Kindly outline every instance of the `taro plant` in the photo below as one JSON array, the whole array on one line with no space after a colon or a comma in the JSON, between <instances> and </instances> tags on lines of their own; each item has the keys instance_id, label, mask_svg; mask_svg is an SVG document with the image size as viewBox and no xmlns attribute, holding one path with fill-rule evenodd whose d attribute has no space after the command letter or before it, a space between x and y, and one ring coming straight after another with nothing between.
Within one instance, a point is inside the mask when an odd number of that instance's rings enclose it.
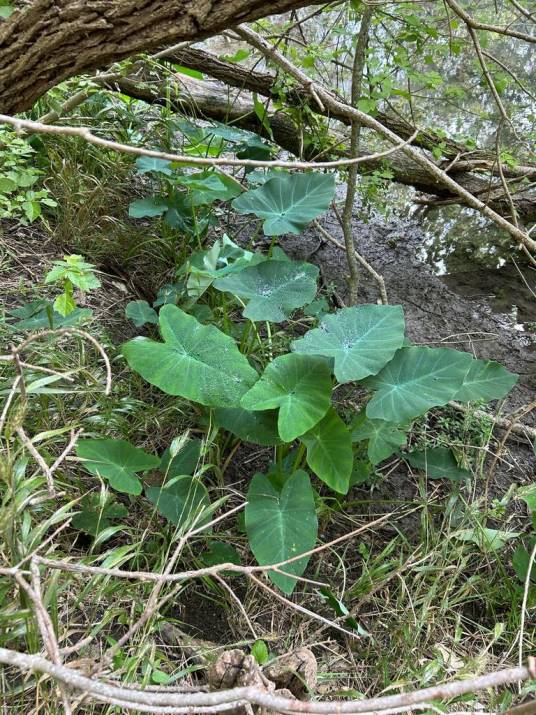
<instances>
[{"instance_id":1,"label":"taro plant","mask_svg":"<svg viewBox=\"0 0 536 715\"><path fill-rule=\"evenodd\" d=\"M318 267L290 259L274 245L268 255L243 249L224 236L209 249L195 252L179 271L180 288L171 299L143 305L130 304L130 316L139 323L158 323L161 341L139 336L122 346L128 366L161 391L194 403L202 425L211 424L245 442L274 448L274 464L267 474L254 474L248 489L244 523L250 547L260 565L281 566L268 572L271 580L288 595L307 566L309 552L314 548L318 528L316 491L321 485L342 496L354 485L367 479L374 466L396 454L432 477L465 480L470 476L449 449L403 452L414 419L453 400L464 402L500 399L514 386L517 377L495 362L479 360L455 349L414 346L406 339L403 309L398 305L362 305L331 311L317 296ZM212 510L201 471L166 466L164 461L125 443L102 440L80 442L78 453L89 470L107 479L113 487L134 495L142 493L144 473L157 468L163 476L158 487L145 484L145 494L170 521L182 526L193 513L203 521ZM280 173L257 177L256 187L235 198L232 206L241 213L251 213L261 219L266 236L300 232L332 202L335 188L332 175ZM363 408L355 415L340 414L332 394L342 386L358 390ZM300 336L286 329L298 309L315 325ZM321 482L313 487L311 473ZM187 184L191 176L176 180ZM201 194L208 185L199 184Z\"/></svg>"},{"instance_id":2,"label":"taro plant","mask_svg":"<svg viewBox=\"0 0 536 715\"><path fill-rule=\"evenodd\" d=\"M307 557L293 558L314 548L317 530L314 490L308 474L312 473L332 491L345 495L351 486L360 443L366 445L369 461L376 464L398 452L417 469L428 469L431 475L465 480L469 473L458 465L451 450L431 450L425 454L400 452L413 420L433 408L453 401L488 400L502 398L516 382L516 376L495 363L474 359L470 354L447 348L434 348L409 345L405 336L402 306L360 305L325 315L318 325L290 343L290 351L267 359L245 355L233 338L214 325L204 325L176 305L163 305L158 318L163 342L141 337L127 342L122 351L131 368L162 391L204 405L218 426L247 442L275 447L278 468L267 475L255 474L248 491L245 524L251 548L260 565L270 565L292 560L269 576L286 594L291 592L307 564ZM243 307L243 316L251 321L282 323L316 294L316 268L296 261L265 259L215 281L210 290L230 292ZM334 408L332 391L343 384L361 385L369 394L362 412L349 424ZM283 464L284 456L293 456Z\"/></svg>"}]
</instances>

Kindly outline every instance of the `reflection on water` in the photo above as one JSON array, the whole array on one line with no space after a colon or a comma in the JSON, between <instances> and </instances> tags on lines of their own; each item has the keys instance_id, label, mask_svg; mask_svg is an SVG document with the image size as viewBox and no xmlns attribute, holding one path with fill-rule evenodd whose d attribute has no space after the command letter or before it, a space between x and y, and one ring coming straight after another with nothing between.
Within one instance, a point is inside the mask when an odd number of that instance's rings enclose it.
<instances>
[{"instance_id":1,"label":"reflection on water","mask_svg":"<svg viewBox=\"0 0 536 715\"><path fill-rule=\"evenodd\" d=\"M432 267L437 275L454 274L465 271L473 267L481 267L488 270L502 268L515 252L515 246L505 232L500 229L479 213L471 209L455 205L423 212L418 209L413 216L420 216L420 221L426 237L420 252L419 258Z\"/></svg>"},{"instance_id":2,"label":"reflection on water","mask_svg":"<svg viewBox=\"0 0 536 715\"><path fill-rule=\"evenodd\" d=\"M509 236L476 211L458 206L448 206L424 211L420 208L412 212L424 230L424 239L418 254L419 260L428 265L455 292L468 298L486 300L494 312L506 314L511 317L512 323L519 330L533 331L536 320L536 270L526 262L523 254L519 252Z\"/></svg>"}]
</instances>

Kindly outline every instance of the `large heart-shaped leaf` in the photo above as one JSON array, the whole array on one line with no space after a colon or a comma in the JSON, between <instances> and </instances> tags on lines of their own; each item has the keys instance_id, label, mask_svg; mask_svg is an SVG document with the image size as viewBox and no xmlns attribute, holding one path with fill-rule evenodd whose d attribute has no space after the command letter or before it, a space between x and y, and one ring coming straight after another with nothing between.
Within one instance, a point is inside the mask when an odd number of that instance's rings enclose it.
<instances>
[{"instance_id":1,"label":"large heart-shaped leaf","mask_svg":"<svg viewBox=\"0 0 536 715\"><path fill-rule=\"evenodd\" d=\"M141 493L141 482L137 474L157 467L160 461L158 457L151 455L123 440L103 439L86 439L79 441L76 447L77 456L83 460L83 467L92 474L108 480L111 486L118 491L136 495Z\"/></svg>"},{"instance_id":2,"label":"large heart-shaped leaf","mask_svg":"<svg viewBox=\"0 0 536 715\"><path fill-rule=\"evenodd\" d=\"M324 418L299 439L307 446L307 463L317 476L333 490L342 494L346 494L349 488L353 465L353 453L350 433L346 425L333 409L330 409Z\"/></svg>"},{"instance_id":3,"label":"large heart-shaped leaf","mask_svg":"<svg viewBox=\"0 0 536 715\"><path fill-rule=\"evenodd\" d=\"M266 446L273 446L281 443L277 425L278 415L276 410L272 410L253 412L240 408L221 408L215 410L214 414L216 424L237 436L243 441Z\"/></svg>"},{"instance_id":4,"label":"large heart-shaped leaf","mask_svg":"<svg viewBox=\"0 0 536 715\"><path fill-rule=\"evenodd\" d=\"M251 387L258 377L257 373L249 364L245 356L240 353L233 339L213 326L206 326L174 305L168 304L162 307L159 314L160 328L164 343L142 338L131 340L123 346L123 353L130 367L150 383L171 395L178 395L208 406L232 406L238 404L242 395Z\"/></svg>"},{"instance_id":5,"label":"large heart-shaped leaf","mask_svg":"<svg viewBox=\"0 0 536 715\"><path fill-rule=\"evenodd\" d=\"M250 546L255 557L261 566L277 564L311 550L315 545L318 527L313 491L307 474L300 470L288 477L280 491L276 489L265 475L255 474L249 487L245 512L245 525ZM306 556L279 567L285 574L268 570L268 576L284 593L291 594L297 582L290 574L301 577L310 558Z\"/></svg>"},{"instance_id":6,"label":"large heart-shaped leaf","mask_svg":"<svg viewBox=\"0 0 536 715\"><path fill-rule=\"evenodd\" d=\"M356 442L364 440L368 440L367 451L370 462L375 465L391 456L395 452L406 443L407 437L406 433L400 429L398 425L381 420L365 419L362 424L358 425L352 432L352 441Z\"/></svg>"},{"instance_id":7,"label":"large heart-shaped leaf","mask_svg":"<svg viewBox=\"0 0 536 715\"><path fill-rule=\"evenodd\" d=\"M292 343L292 348L295 352L320 355L334 358L334 372L338 381L342 383L357 380L378 373L402 345L404 340L404 318L402 306L363 305L356 307L345 308L332 315L326 315L322 320L319 327L311 330L302 338Z\"/></svg>"},{"instance_id":8,"label":"large heart-shaped leaf","mask_svg":"<svg viewBox=\"0 0 536 715\"><path fill-rule=\"evenodd\" d=\"M456 481L462 480L471 476L471 471L459 467L455 457L451 449L444 447L436 447L436 448L420 451L414 451L403 456L411 466L426 473L429 478L446 478Z\"/></svg>"},{"instance_id":9,"label":"large heart-shaped leaf","mask_svg":"<svg viewBox=\"0 0 536 715\"><path fill-rule=\"evenodd\" d=\"M473 360L465 377L462 385L458 392L455 394L454 399L464 402L479 400L483 400L488 401L503 398L512 388L516 383L518 379L517 375L508 371L505 367L493 361L477 360Z\"/></svg>"},{"instance_id":10,"label":"large heart-shaped leaf","mask_svg":"<svg viewBox=\"0 0 536 715\"><path fill-rule=\"evenodd\" d=\"M247 268L236 274L228 275L214 282L214 287L221 291L227 292L249 301L242 314L253 321L264 321L281 322L287 319L292 311L311 302L316 293L319 269L311 264L286 261L270 260Z\"/></svg>"},{"instance_id":11,"label":"large heart-shaped leaf","mask_svg":"<svg viewBox=\"0 0 536 715\"><path fill-rule=\"evenodd\" d=\"M333 174L304 173L300 174L285 174L272 178L259 188L246 192L233 201L233 208L240 213L245 214L252 213L264 220L263 229L265 235L276 236L288 233L298 234L303 231L312 220L329 208L335 192L335 180Z\"/></svg>"},{"instance_id":12,"label":"large heart-shaped leaf","mask_svg":"<svg viewBox=\"0 0 536 715\"><path fill-rule=\"evenodd\" d=\"M260 379L242 398L240 406L251 411L279 409L278 426L279 435L283 441L290 442L314 426L325 414L329 408L332 387L330 367L324 359L319 357L303 356L290 353L276 358L268 365Z\"/></svg>"},{"instance_id":13,"label":"large heart-shaped leaf","mask_svg":"<svg viewBox=\"0 0 536 715\"><path fill-rule=\"evenodd\" d=\"M168 487L146 487L146 496L157 508L160 513L177 526L194 525L198 527L209 522L211 518L209 510L210 500L205 486L196 478L187 476L174 479ZM206 509L207 513L200 516Z\"/></svg>"},{"instance_id":14,"label":"large heart-shaped leaf","mask_svg":"<svg viewBox=\"0 0 536 715\"><path fill-rule=\"evenodd\" d=\"M391 361L381 371L378 375L367 378L364 382L365 386L378 391L369 402L366 409L367 416L372 419L379 419L401 424L425 412L430 408L448 403L459 390L473 359L470 354L444 348L408 347L399 350Z\"/></svg>"}]
</instances>

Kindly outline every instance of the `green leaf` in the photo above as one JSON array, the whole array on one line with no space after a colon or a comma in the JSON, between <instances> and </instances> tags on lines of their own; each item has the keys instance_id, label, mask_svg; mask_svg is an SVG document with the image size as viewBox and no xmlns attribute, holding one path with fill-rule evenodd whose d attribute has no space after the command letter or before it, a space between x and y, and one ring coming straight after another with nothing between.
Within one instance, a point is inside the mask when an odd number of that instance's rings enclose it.
<instances>
[{"instance_id":1,"label":"green leaf","mask_svg":"<svg viewBox=\"0 0 536 715\"><path fill-rule=\"evenodd\" d=\"M123 440L103 439L86 439L78 442L76 449L77 456L83 461L82 466L92 474L108 480L111 486L118 491L136 495L141 493L141 481L137 476L137 472L145 472L158 466L159 462L158 457L151 455Z\"/></svg>"},{"instance_id":2,"label":"green leaf","mask_svg":"<svg viewBox=\"0 0 536 715\"><path fill-rule=\"evenodd\" d=\"M246 268L239 273L216 280L213 286L218 290L228 292L249 301L242 314L253 321L262 321L281 322L287 319L292 311L311 302L316 293L317 287L316 282L319 271L317 267L307 263L269 260Z\"/></svg>"},{"instance_id":3,"label":"green leaf","mask_svg":"<svg viewBox=\"0 0 536 715\"><path fill-rule=\"evenodd\" d=\"M519 488L517 492L517 498L522 499L527 505L528 511L531 513L536 513L536 484L532 484L524 487Z\"/></svg>"},{"instance_id":4,"label":"green leaf","mask_svg":"<svg viewBox=\"0 0 536 715\"><path fill-rule=\"evenodd\" d=\"M249 49L240 48L232 55L226 55L224 54L219 57L224 61L233 63L237 63L249 57L250 53Z\"/></svg>"},{"instance_id":5,"label":"green leaf","mask_svg":"<svg viewBox=\"0 0 536 715\"><path fill-rule=\"evenodd\" d=\"M5 194L10 193L17 188L17 182L9 177L0 176L0 192Z\"/></svg>"},{"instance_id":6,"label":"green leaf","mask_svg":"<svg viewBox=\"0 0 536 715\"><path fill-rule=\"evenodd\" d=\"M27 200L22 203L22 208L27 218L30 223L32 222L40 216L42 212L41 206L39 202L34 200Z\"/></svg>"},{"instance_id":7,"label":"green leaf","mask_svg":"<svg viewBox=\"0 0 536 715\"><path fill-rule=\"evenodd\" d=\"M208 511L211 505L207 490L199 479L188 476L176 478L168 487L146 487L146 496L156 507L161 514L177 526L194 525L198 527L208 523L212 518ZM207 511L203 516L199 516L205 511Z\"/></svg>"},{"instance_id":8,"label":"green leaf","mask_svg":"<svg viewBox=\"0 0 536 715\"><path fill-rule=\"evenodd\" d=\"M169 176L173 174L173 170L171 168L171 161L145 156L141 156L136 159L136 165L138 174L144 174L152 172L159 173Z\"/></svg>"},{"instance_id":9,"label":"green leaf","mask_svg":"<svg viewBox=\"0 0 536 715\"><path fill-rule=\"evenodd\" d=\"M271 179L258 188L244 193L233 202L233 208L240 213L245 214L252 213L264 220L263 228L265 235L274 236L290 233L298 234L304 230L311 221L329 208L335 192L335 180L333 174L307 173L285 174Z\"/></svg>"},{"instance_id":10,"label":"green leaf","mask_svg":"<svg viewBox=\"0 0 536 715\"><path fill-rule=\"evenodd\" d=\"M302 339L292 342L292 348L295 352L320 355L335 358L334 372L338 381L342 383L357 380L378 373L402 345L404 338L404 319L402 306L364 305L341 309L334 314L323 317L319 327L308 331Z\"/></svg>"},{"instance_id":11,"label":"green leaf","mask_svg":"<svg viewBox=\"0 0 536 715\"><path fill-rule=\"evenodd\" d=\"M505 367L495 362L475 359L472 362L461 387L455 395L453 399L464 402L480 400L488 401L503 398L512 388L516 383L518 379L517 375L508 371Z\"/></svg>"},{"instance_id":12,"label":"green leaf","mask_svg":"<svg viewBox=\"0 0 536 715\"><path fill-rule=\"evenodd\" d=\"M278 426L279 435L284 442L290 442L314 426L326 413L329 408L332 386L330 367L323 358L297 355L290 353L276 358L268 365L258 382L242 397L241 405L244 409L253 411L279 409Z\"/></svg>"},{"instance_id":13,"label":"green leaf","mask_svg":"<svg viewBox=\"0 0 536 715\"><path fill-rule=\"evenodd\" d=\"M264 665L268 661L269 657L269 653L268 648L264 640L256 640L251 649L251 654L259 665Z\"/></svg>"},{"instance_id":14,"label":"green leaf","mask_svg":"<svg viewBox=\"0 0 536 715\"><path fill-rule=\"evenodd\" d=\"M300 470L288 477L280 492L273 486L265 475L255 474L249 487L245 512L245 524L249 543L257 561L262 566L276 564L304 553L314 548L318 528L313 491L307 474ZM285 573L267 571L269 577L285 594L290 595L296 584L296 579L291 576L302 576L309 560L308 555L280 567Z\"/></svg>"},{"instance_id":15,"label":"green leaf","mask_svg":"<svg viewBox=\"0 0 536 715\"><path fill-rule=\"evenodd\" d=\"M128 516L128 509L123 505L115 502L109 498L103 505L98 496L92 495L88 495L81 500L81 511L73 517L72 524L75 528L89 534L94 537L98 536L103 531L111 526L112 520L120 519Z\"/></svg>"},{"instance_id":16,"label":"green leaf","mask_svg":"<svg viewBox=\"0 0 536 715\"><path fill-rule=\"evenodd\" d=\"M520 544L514 552L512 559L512 565L518 579L523 582L526 581L530 564L532 550L536 541L532 538L529 542L529 550ZM531 569L530 580L536 584L536 564L533 564Z\"/></svg>"},{"instance_id":17,"label":"green leaf","mask_svg":"<svg viewBox=\"0 0 536 715\"><path fill-rule=\"evenodd\" d=\"M192 194L193 206L199 206L212 203L217 200L222 201L226 201L234 198L238 196L242 193L242 188L239 182L231 177L216 171L210 172L203 172L196 174L189 174L179 175L176 180L178 184L184 185Z\"/></svg>"},{"instance_id":18,"label":"green leaf","mask_svg":"<svg viewBox=\"0 0 536 715\"><path fill-rule=\"evenodd\" d=\"M143 199L139 199L132 202L129 206L129 210L128 215L133 218L153 217L160 216L166 212L169 208L167 200L158 195Z\"/></svg>"},{"instance_id":19,"label":"green leaf","mask_svg":"<svg viewBox=\"0 0 536 715\"><path fill-rule=\"evenodd\" d=\"M396 452L406 443L407 437L406 433L400 429L398 425L380 420L365 419L364 422L354 429L351 436L353 442L368 440L367 453L371 463L375 465L386 459Z\"/></svg>"},{"instance_id":20,"label":"green leaf","mask_svg":"<svg viewBox=\"0 0 536 715\"><path fill-rule=\"evenodd\" d=\"M66 291L55 298L53 305L54 310L58 313L63 317L65 317L71 313L76 309L76 304L73 298L72 292Z\"/></svg>"},{"instance_id":21,"label":"green leaf","mask_svg":"<svg viewBox=\"0 0 536 715\"><path fill-rule=\"evenodd\" d=\"M370 478L373 471L371 462L367 460L355 460L350 478L349 487L358 486L367 482Z\"/></svg>"},{"instance_id":22,"label":"green leaf","mask_svg":"<svg viewBox=\"0 0 536 715\"><path fill-rule=\"evenodd\" d=\"M250 366L245 356L240 353L233 339L211 325L206 326L174 305L168 304L161 308L159 316L160 328L164 343L142 338L131 340L123 346L123 353L129 365L146 380L170 395L177 395L208 406L236 406L242 396L258 378L256 371Z\"/></svg>"},{"instance_id":23,"label":"green leaf","mask_svg":"<svg viewBox=\"0 0 536 715\"><path fill-rule=\"evenodd\" d=\"M300 438L307 448L307 463L316 475L333 490L342 494L346 494L349 488L353 465L353 453L350 433L346 425L331 407L325 417L310 430Z\"/></svg>"},{"instance_id":24,"label":"green leaf","mask_svg":"<svg viewBox=\"0 0 536 715\"><path fill-rule=\"evenodd\" d=\"M154 308L160 307L165 304L170 303L177 304L184 291L184 285L181 283L176 283L174 284L166 284L158 290L156 299L153 303Z\"/></svg>"},{"instance_id":25,"label":"green leaf","mask_svg":"<svg viewBox=\"0 0 536 715\"><path fill-rule=\"evenodd\" d=\"M477 545L483 552L492 551L497 551L503 548L508 541L519 537L521 532L513 532L497 530L481 527L477 527L473 529L466 529L460 530L452 534L453 538L462 541L471 542Z\"/></svg>"},{"instance_id":26,"label":"green leaf","mask_svg":"<svg viewBox=\"0 0 536 715\"><path fill-rule=\"evenodd\" d=\"M200 457L202 442L198 439L187 441L177 454L173 456L169 447L163 453L159 469L166 475L168 480L176 476L192 475L196 468Z\"/></svg>"},{"instance_id":27,"label":"green leaf","mask_svg":"<svg viewBox=\"0 0 536 715\"><path fill-rule=\"evenodd\" d=\"M199 298L215 279L223 277L231 273L238 273L248 266L255 265L267 259L261 254L248 251L243 249L232 241L225 233L221 240L217 240L209 250L194 252L183 268L189 273L187 285L189 295Z\"/></svg>"},{"instance_id":28,"label":"green leaf","mask_svg":"<svg viewBox=\"0 0 536 715\"><path fill-rule=\"evenodd\" d=\"M216 409L214 413L214 418L217 425L237 436L243 441L266 446L276 445L281 443L277 425L278 415L276 410L253 412L248 411L239 407L239 408L227 408Z\"/></svg>"},{"instance_id":29,"label":"green leaf","mask_svg":"<svg viewBox=\"0 0 536 715\"><path fill-rule=\"evenodd\" d=\"M9 18L12 13L13 13L15 9L13 5L7 5L5 6L0 7L0 19L5 19Z\"/></svg>"},{"instance_id":30,"label":"green leaf","mask_svg":"<svg viewBox=\"0 0 536 715\"><path fill-rule=\"evenodd\" d=\"M415 468L425 472L429 478L446 478L456 481L462 480L471 477L471 471L459 467L452 450L444 447L436 447L436 448L420 451L414 451L408 454L403 455L409 464Z\"/></svg>"},{"instance_id":31,"label":"green leaf","mask_svg":"<svg viewBox=\"0 0 536 715\"><path fill-rule=\"evenodd\" d=\"M92 313L91 309L83 309L77 308L66 316L60 315L57 311L53 311L52 307L49 303L49 310L45 306L32 316L13 324L11 327L18 330L37 330L43 328L51 328L67 327L77 325L86 321L91 317ZM49 318L49 311L52 319L52 326Z\"/></svg>"},{"instance_id":32,"label":"green leaf","mask_svg":"<svg viewBox=\"0 0 536 715\"><path fill-rule=\"evenodd\" d=\"M6 308L6 313L11 316L25 320L26 320L36 315L44 309L52 306L49 302L43 299L40 299L28 302L18 307L10 309Z\"/></svg>"},{"instance_id":33,"label":"green leaf","mask_svg":"<svg viewBox=\"0 0 536 715\"><path fill-rule=\"evenodd\" d=\"M391 361L375 376L367 378L364 382L365 387L378 391L367 404L366 413L370 419L379 419L400 424L424 413L432 407L444 405L450 401L459 390L472 361L471 355L451 349L442 348L408 347L399 350Z\"/></svg>"},{"instance_id":34,"label":"green leaf","mask_svg":"<svg viewBox=\"0 0 536 715\"><path fill-rule=\"evenodd\" d=\"M130 301L125 308L125 316L134 322L136 327L141 327L147 323L158 324L158 316L155 310L144 300L138 300L134 301Z\"/></svg>"},{"instance_id":35,"label":"green leaf","mask_svg":"<svg viewBox=\"0 0 536 715\"><path fill-rule=\"evenodd\" d=\"M239 554L232 545L224 542L211 541L209 544L208 549L200 555L200 560L207 566L211 566L230 563L238 565L241 563Z\"/></svg>"},{"instance_id":36,"label":"green leaf","mask_svg":"<svg viewBox=\"0 0 536 715\"><path fill-rule=\"evenodd\" d=\"M81 290L87 292L101 286L100 280L94 274L95 265L85 261L81 255L74 254L64 256L64 260L60 261L54 261L53 267L47 274L45 280L45 284L54 283L64 283L68 281Z\"/></svg>"},{"instance_id":37,"label":"green leaf","mask_svg":"<svg viewBox=\"0 0 536 715\"><path fill-rule=\"evenodd\" d=\"M318 318L329 311L329 306L328 302L325 297L321 297L314 300L308 305L304 307L303 311L304 315Z\"/></svg>"}]
</instances>

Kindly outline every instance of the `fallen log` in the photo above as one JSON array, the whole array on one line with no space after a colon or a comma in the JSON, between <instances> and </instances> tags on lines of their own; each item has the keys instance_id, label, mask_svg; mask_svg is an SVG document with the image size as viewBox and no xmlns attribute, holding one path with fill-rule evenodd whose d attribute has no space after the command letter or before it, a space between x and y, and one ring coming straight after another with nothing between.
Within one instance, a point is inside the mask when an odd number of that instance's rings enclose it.
<instances>
[{"instance_id":1,"label":"fallen log","mask_svg":"<svg viewBox=\"0 0 536 715\"><path fill-rule=\"evenodd\" d=\"M253 100L250 94L242 91L234 92L227 86L219 83L199 80L180 74L166 80L154 73L144 77L124 77L104 84L108 88L148 103L168 106L173 110L195 118L229 123L240 128L254 132L265 138L270 138L266 128L256 115ZM400 150L383 159L372 159L357 165L361 175L388 168L392 175L392 180L443 199L460 201L459 197L454 197L442 183ZM314 160L321 155L326 160L325 137L317 143L314 133L299 125L283 109L267 113L273 140L284 150L308 160ZM484 200L492 209L505 216L509 216L510 206L499 181L479 176L469 171L454 172L456 181L468 191ZM536 220L536 192L528 190L523 190L512 196L519 217L528 222ZM330 154L337 158L347 156L347 139L342 135L333 134L328 143L331 147ZM374 149L362 142L359 156L367 156L374 153Z\"/></svg>"}]
</instances>

